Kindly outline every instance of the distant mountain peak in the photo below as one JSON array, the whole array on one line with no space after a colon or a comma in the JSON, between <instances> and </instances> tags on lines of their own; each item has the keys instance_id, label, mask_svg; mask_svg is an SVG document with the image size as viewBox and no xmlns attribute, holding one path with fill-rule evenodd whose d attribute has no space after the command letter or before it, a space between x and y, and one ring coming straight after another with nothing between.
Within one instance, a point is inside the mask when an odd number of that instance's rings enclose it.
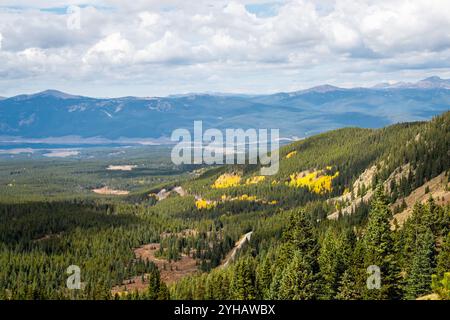
<instances>
[{"instance_id":1,"label":"distant mountain peak","mask_svg":"<svg viewBox=\"0 0 450 320\"><path fill-rule=\"evenodd\" d=\"M303 95L301 94L312 93L324 93L343 90L345 89L341 88L332 85L326 84L322 85L321 85L302 90L290 93L289 94L290 96Z\"/></svg>"},{"instance_id":2,"label":"distant mountain peak","mask_svg":"<svg viewBox=\"0 0 450 320\"><path fill-rule=\"evenodd\" d=\"M435 82L448 81L441 78L438 76L432 76L430 77L429 77L420 81L421 82L425 81L430 82Z\"/></svg>"},{"instance_id":3,"label":"distant mountain peak","mask_svg":"<svg viewBox=\"0 0 450 320\"><path fill-rule=\"evenodd\" d=\"M438 76L433 76L426 78L414 83L410 82L381 83L376 85L372 88L379 89L450 89L450 79L443 79Z\"/></svg>"},{"instance_id":4,"label":"distant mountain peak","mask_svg":"<svg viewBox=\"0 0 450 320\"><path fill-rule=\"evenodd\" d=\"M439 88L450 89L450 79L443 79L437 76L433 76L422 80L417 83L418 86L422 88Z\"/></svg>"},{"instance_id":5,"label":"distant mountain peak","mask_svg":"<svg viewBox=\"0 0 450 320\"><path fill-rule=\"evenodd\" d=\"M340 88L332 85L326 84L325 85L321 85L313 87L309 89L303 91L310 92L317 92L322 93L339 90L343 90Z\"/></svg>"},{"instance_id":6,"label":"distant mountain peak","mask_svg":"<svg viewBox=\"0 0 450 320\"><path fill-rule=\"evenodd\" d=\"M47 90L33 94L30 96L37 97L53 97L62 99L79 98L79 96L77 96L65 93L64 92L52 89L48 89L50 90Z\"/></svg>"},{"instance_id":7,"label":"distant mountain peak","mask_svg":"<svg viewBox=\"0 0 450 320\"><path fill-rule=\"evenodd\" d=\"M37 98L52 98L64 100L65 99L74 99L83 98L80 96L78 96L65 93L57 90L50 89L44 91L32 94L24 94L15 96L7 99L11 99L13 100L20 101Z\"/></svg>"}]
</instances>

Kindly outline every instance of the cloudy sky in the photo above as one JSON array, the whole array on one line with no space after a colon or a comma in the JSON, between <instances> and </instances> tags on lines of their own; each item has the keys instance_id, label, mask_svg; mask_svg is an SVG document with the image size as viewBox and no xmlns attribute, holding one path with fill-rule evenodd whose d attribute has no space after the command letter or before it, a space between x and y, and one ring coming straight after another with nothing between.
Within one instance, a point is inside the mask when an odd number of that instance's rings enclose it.
<instances>
[{"instance_id":1,"label":"cloudy sky","mask_svg":"<svg viewBox=\"0 0 450 320\"><path fill-rule=\"evenodd\" d=\"M132 95L141 96L157 96L193 92L223 92L266 93L298 90L325 83L346 87L357 86L368 86L387 81L415 81L434 74L450 79L450 0L310 0L262 1L250 0L234 1L218 0L174 1L134 0L75 0L71 1L49 0L0 0L0 96L35 92L51 88L73 93L99 97Z\"/></svg>"}]
</instances>

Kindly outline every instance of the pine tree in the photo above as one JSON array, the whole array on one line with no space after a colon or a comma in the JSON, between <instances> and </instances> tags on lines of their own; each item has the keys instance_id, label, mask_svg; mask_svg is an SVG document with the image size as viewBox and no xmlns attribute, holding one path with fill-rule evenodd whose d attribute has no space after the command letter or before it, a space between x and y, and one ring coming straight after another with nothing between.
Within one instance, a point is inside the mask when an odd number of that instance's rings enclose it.
<instances>
[{"instance_id":1,"label":"pine tree","mask_svg":"<svg viewBox=\"0 0 450 320\"><path fill-rule=\"evenodd\" d=\"M167 286L164 282L160 282L160 285L157 298L159 300L169 300L170 298L170 294Z\"/></svg>"},{"instance_id":2,"label":"pine tree","mask_svg":"<svg viewBox=\"0 0 450 320\"><path fill-rule=\"evenodd\" d=\"M284 267L278 265L278 268L276 265L275 269L271 284L270 283L269 296L269 300L275 300L279 299L279 295L281 283L283 276Z\"/></svg>"},{"instance_id":3,"label":"pine tree","mask_svg":"<svg viewBox=\"0 0 450 320\"><path fill-rule=\"evenodd\" d=\"M258 291L260 294L260 298L265 299L270 299L270 285L272 281L273 276L272 271L273 259L267 254L262 261L258 266L256 272L256 279Z\"/></svg>"},{"instance_id":4,"label":"pine tree","mask_svg":"<svg viewBox=\"0 0 450 320\"><path fill-rule=\"evenodd\" d=\"M283 240L286 245L281 248L280 256L290 262L291 255L298 250L301 254L303 258L311 267L314 274L319 273L319 267L317 261L319 250L319 245L317 239L317 235L311 222L304 211L300 210L294 210L289 217L289 224L283 235Z\"/></svg>"},{"instance_id":5,"label":"pine tree","mask_svg":"<svg viewBox=\"0 0 450 320\"><path fill-rule=\"evenodd\" d=\"M403 255L403 262L404 268L403 268L406 273L409 273L411 266L410 262L413 256L416 247L417 239L417 235L425 230L425 225L423 215L425 211L424 207L425 206L418 202L414 206L410 218L406 221L403 229L399 237L402 243L401 244Z\"/></svg>"},{"instance_id":6,"label":"pine tree","mask_svg":"<svg viewBox=\"0 0 450 320\"><path fill-rule=\"evenodd\" d=\"M326 233L321 246L318 260L320 268L320 273L322 281L321 293L321 297L325 299L333 299L337 292L342 271L343 264L340 245L333 231L329 228Z\"/></svg>"},{"instance_id":7,"label":"pine tree","mask_svg":"<svg viewBox=\"0 0 450 320\"><path fill-rule=\"evenodd\" d=\"M351 244L349 248L345 247L344 251L345 271L340 281L340 285L338 290L337 299L362 299L364 290L365 290L367 277L366 270L364 263L364 243L361 241L357 241L353 247ZM345 236L348 242L356 241L353 234Z\"/></svg>"},{"instance_id":8,"label":"pine tree","mask_svg":"<svg viewBox=\"0 0 450 320\"><path fill-rule=\"evenodd\" d=\"M233 269L234 272L232 280L231 288L234 299L241 300L251 300L256 298L255 276L254 265L252 258L247 257L238 260L235 265Z\"/></svg>"},{"instance_id":9,"label":"pine tree","mask_svg":"<svg viewBox=\"0 0 450 320\"><path fill-rule=\"evenodd\" d=\"M350 270L346 270L343 275L340 281L338 291L336 295L336 298L340 300L354 300L359 298L360 296L357 291L355 287L355 281Z\"/></svg>"},{"instance_id":10,"label":"pine tree","mask_svg":"<svg viewBox=\"0 0 450 320\"><path fill-rule=\"evenodd\" d=\"M406 299L414 299L419 296L430 292L433 270L432 263L434 255L434 236L429 228L423 233L419 234L416 241L416 246L412 261L412 266L407 280L406 291Z\"/></svg>"},{"instance_id":11,"label":"pine tree","mask_svg":"<svg viewBox=\"0 0 450 320\"><path fill-rule=\"evenodd\" d=\"M381 272L381 289L372 289L366 288L364 291L364 297L367 299L392 299L399 298L398 286L399 276L399 271L394 250L394 245L390 228L390 213L381 184L376 189L372 202L365 234L363 239L364 243L364 252L365 250L364 263L366 268L373 265L379 267Z\"/></svg>"},{"instance_id":12,"label":"pine tree","mask_svg":"<svg viewBox=\"0 0 450 320\"><path fill-rule=\"evenodd\" d=\"M160 290L161 283L160 279L160 275L159 271L156 266L155 266L148 276L148 283L149 281L147 297L150 300L154 300L158 299L158 297Z\"/></svg>"},{"instance_id":13,"label":"pine tree","mask_svg":"<svg viewBox=\"0 0 450 320\"><path fill-rule=\"evenodd\" d=\"M297 252L290 263L284 270L280 283L278 295L278 299L285 300L308 300L316 298L315 292L317 291L315 278L313 274L312 269L308 261L304 259L299 252Z\"/></svg>"},{"instance_id":14,"label":"pine tree","mask_svg":"<svg viewBox=\"0 0 450 320\"><path fill-rule=\"evenodd\" d=\"M438 256L437 259L437 265L436 272L438 277L443 277L444 273L449 272L450 272L450 232L449 232L442 245Z\"/></svg>"}]
</instances>

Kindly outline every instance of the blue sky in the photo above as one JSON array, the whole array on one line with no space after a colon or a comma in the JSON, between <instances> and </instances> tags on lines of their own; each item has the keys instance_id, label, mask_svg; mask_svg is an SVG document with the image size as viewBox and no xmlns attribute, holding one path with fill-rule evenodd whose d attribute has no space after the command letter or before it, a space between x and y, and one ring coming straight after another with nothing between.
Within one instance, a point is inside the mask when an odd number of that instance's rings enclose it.
<instances>
[{"instance_id":1,"label":"blue sky","mask_svg":"<svg viewBox=\"0 0 450 320\"><path fill-rule=\"evenodd\" d=\"M450 1L444 0L362 0L358 1L342 0L243 1L201 0L190 2L179 0L158 1L152 0L137 0L133 1L107 0L62 1L58 0L1 0L0 8L0 96L9 96L21 93L35 92L51 88L77 94L106 97L131 95L142 96L156 96L192 92L266 93L298 90L325 83L345 87L373 85L380 82L413 81L433 75L450 78Z\"/></svg>"},{"instance_id":2,"label":"blue sky","mask_svg":"<svg viewBox=\"0 0 450 320\"><path fill-rule=\"evenodd\" d=\"M282 5L282 3L280 2L265 2L263 3L254 3L245 5L246 10L250 13L254 14L258 17L273 17L277 15L279 9Z\"/></svg>"}]
</instances>

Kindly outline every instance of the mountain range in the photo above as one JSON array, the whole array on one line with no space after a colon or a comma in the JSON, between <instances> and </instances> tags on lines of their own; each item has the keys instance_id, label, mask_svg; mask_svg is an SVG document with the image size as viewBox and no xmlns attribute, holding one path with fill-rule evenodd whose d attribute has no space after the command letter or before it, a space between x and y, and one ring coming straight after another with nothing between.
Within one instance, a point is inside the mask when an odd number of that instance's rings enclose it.
<instances>
[{"instance_id":1,"label":"mountain range","mask_svg":"<svg viewBox=\"0 0 450 320\"><path fill-rule=\"evenodd\" d=\"M216 93L175 95L166 97L149 97L95 98L73 95L54 90L49 90L34 94L22 95L6 98L0 98L0 135L3 141L30 141L37 139L63 138L81 141L88 138L104 139L110 141L117 141L129 139L144 139L159 140L170 137L172 131L177 128L192 128L194 120L202 120L205 128L280 128L280 132L283 137L305 137L318 133L342 127L354 126L370 128L376 128L399 122L425 120L450 109L450 79L442 79L435 76L413 83L384 83L368 88L341 88L329 85L323 85L304 90L263 95L221 94Z\"/></svg>"}]
</instances>

